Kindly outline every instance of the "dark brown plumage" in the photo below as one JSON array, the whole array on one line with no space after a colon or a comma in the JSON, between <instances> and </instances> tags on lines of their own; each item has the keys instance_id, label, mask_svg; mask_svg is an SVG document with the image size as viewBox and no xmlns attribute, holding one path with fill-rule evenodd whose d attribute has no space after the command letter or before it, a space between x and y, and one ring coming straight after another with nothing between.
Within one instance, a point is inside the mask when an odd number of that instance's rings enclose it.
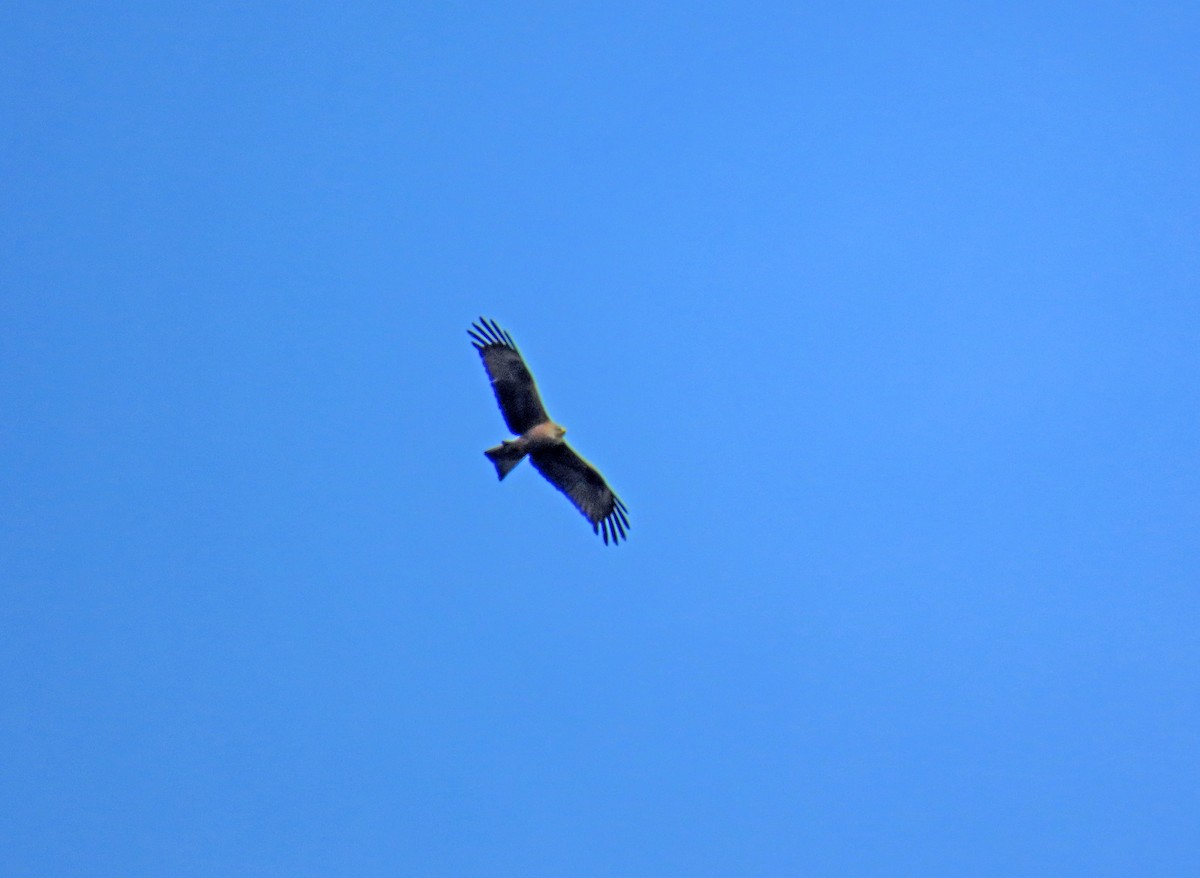
<instances>
[{"instance_id":1,"label":"dark brown plumage","mask_svg":"<svg viewBox=\"0 0 1200 878\"><path fill-rule=\"evenodd\" d=\"M605 543L617 543L626 538L630 527L626 508L596 469L581 457L562 439L565 429L551 421L544 408L533 377L511 337L493 321L482 318L467 331L491 380L494 393L507 427L517 436L483 452L494 464L501 480L527 455L534 467L569 499L593 526L593 531L602 535Z\"/></svg>"}]
</instances>

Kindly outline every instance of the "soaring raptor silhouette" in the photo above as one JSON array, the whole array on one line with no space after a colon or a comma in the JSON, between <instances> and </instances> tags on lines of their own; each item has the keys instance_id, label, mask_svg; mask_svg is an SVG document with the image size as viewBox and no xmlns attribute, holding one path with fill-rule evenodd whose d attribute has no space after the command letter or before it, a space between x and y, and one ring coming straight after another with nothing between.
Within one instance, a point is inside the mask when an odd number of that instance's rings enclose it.
<instances>
[{"instance_id":1,"label":"soaring raptor silhouette","mask_svg":"<svg viewBox=\"0 0 1200 878\"><path fill-rule=\"evenodd\" d=\"M551 421L543 406L534 379L511 337L493 321L481 317L468 332L489 376L500 409L508 429L517 436L483 452L494 465L501 481L526 456L546 479L568 497L592 525L594 532L602 534L605 544L625 539L630 526L626 508L596 469L576 453L563 439L566 429Z\"/></svg>"}]
</instances>

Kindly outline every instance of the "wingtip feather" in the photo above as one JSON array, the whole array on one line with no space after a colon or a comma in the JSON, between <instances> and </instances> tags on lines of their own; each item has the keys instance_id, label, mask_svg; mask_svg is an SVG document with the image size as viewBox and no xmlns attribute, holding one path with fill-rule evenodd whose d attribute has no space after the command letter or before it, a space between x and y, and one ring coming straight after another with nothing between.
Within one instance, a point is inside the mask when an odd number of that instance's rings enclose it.
<instances>
[{"instance_id":1,"label":"wingtip feather","mask_svg":"<svg viewBox=\"0 0 1200 878\"><path fill-rule=\"evenodd\" d=\"M480 316L468 331L477 347L502 346L516 351L518 350L511 336L508 332L501 328L495 320Z\"/></svg>"}]
</instances>

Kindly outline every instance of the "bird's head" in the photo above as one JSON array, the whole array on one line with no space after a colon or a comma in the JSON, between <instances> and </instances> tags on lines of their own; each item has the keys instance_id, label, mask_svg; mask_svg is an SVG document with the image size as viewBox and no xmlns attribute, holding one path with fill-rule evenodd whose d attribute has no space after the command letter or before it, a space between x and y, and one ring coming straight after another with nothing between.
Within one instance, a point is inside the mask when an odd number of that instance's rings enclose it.
<instances>
[{"instance_id":1,"label":"bird's head","mask_svg":"<svg viewBox=\"0 0 1200 878\"><path fill-rule=\"evenodd\" d=\"M558 438L561 439L567 432L566 428L560 425L556 425L556 433Z\"/></svg>"}]
</instances>

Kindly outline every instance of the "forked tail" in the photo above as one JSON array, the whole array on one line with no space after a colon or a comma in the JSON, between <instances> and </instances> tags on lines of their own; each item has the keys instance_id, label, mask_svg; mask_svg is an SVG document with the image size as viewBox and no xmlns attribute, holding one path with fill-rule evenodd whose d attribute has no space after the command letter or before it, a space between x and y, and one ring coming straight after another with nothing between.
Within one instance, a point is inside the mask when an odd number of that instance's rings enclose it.
<instances>
[{"instance_id":1,"label":"forked tail","mask_svg":"<svg viewBox=\"0 0 1200 878\"><path fill-rule=\"evenodd\" d=\"M485 450L484 454L491 460L496 469L498 477L501 481L519 463L526 453L514 443L505 441L501 445Z\"/></svg>"}]
</instances>

